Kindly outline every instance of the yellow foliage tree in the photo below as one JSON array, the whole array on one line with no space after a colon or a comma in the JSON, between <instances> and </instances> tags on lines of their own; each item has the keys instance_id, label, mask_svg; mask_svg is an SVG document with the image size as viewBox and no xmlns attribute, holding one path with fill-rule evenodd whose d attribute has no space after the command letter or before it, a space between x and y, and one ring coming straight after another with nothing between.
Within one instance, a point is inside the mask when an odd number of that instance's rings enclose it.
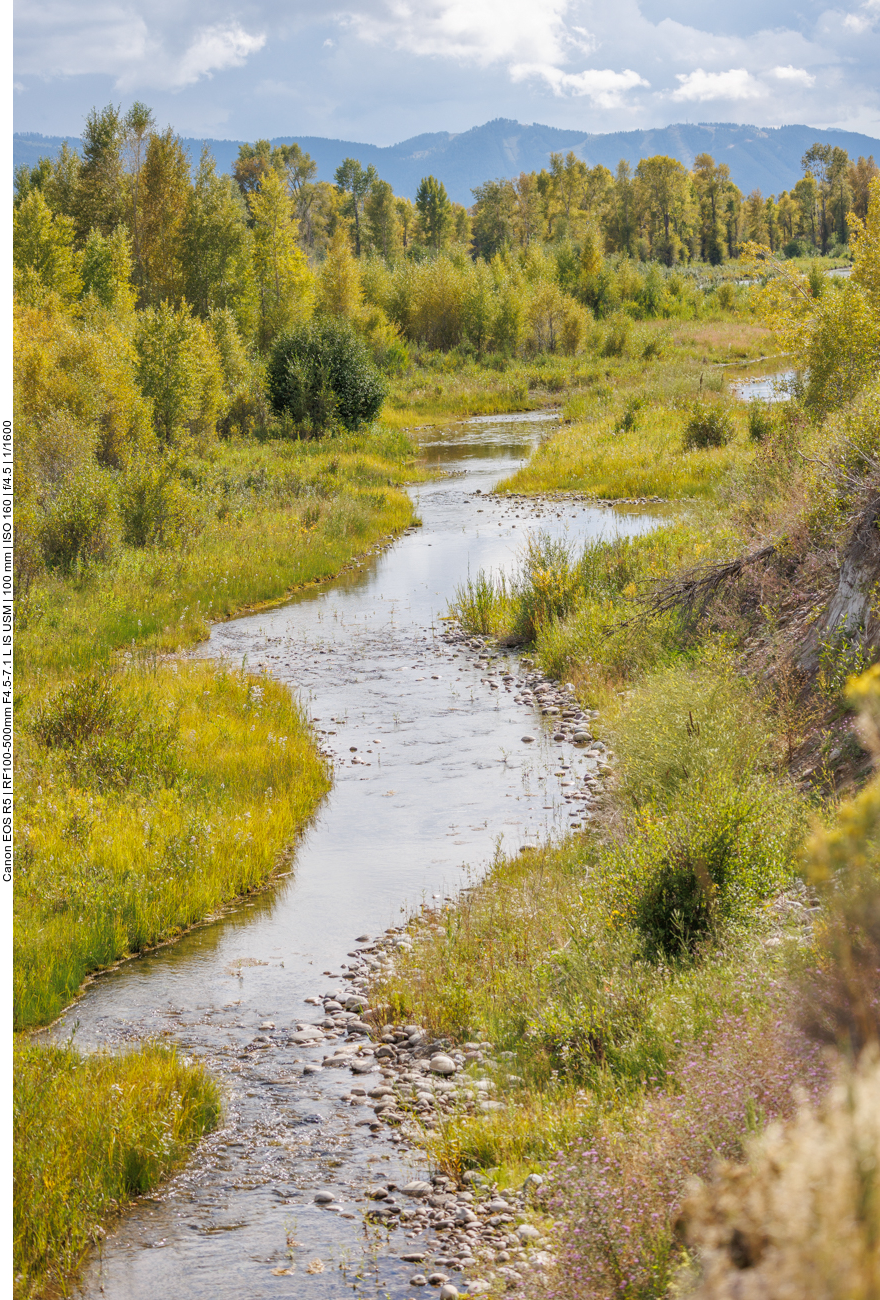
<instances>
[{"instance_id":1,"label":"yellow foliage tree","mask_svg":"<svg viewBox=\"0 0 880 1300\"><path fill-rule=\"evenodd\" d=\"M250 203L253 220L253 266L258 295L258 310L256 341L261 348L266 349L278 335L311 316L315 295L314 277L298 244L298 233L289 198L278 174L273 170L262 176L258 191L252 195Z\"/></svg>"}]
</instances>

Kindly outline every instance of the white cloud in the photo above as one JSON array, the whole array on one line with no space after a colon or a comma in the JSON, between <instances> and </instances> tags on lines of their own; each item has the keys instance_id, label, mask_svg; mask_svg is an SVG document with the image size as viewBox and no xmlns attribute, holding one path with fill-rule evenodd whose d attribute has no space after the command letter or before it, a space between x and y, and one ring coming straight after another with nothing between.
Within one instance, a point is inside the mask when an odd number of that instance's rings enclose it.
<instances>
[{"instance_id":1,"label":"white cloud","mask_svg":"<svg viewBox=\"0 0 880 1300\"><path fill-rule=\"evenodd\" d=\"M862 34L872 29L880 16L880 0L865 0L858 11L846 14L843 18L842 25L846 30L855 34Z\"/></svg>"},{"instance_id":2,"label":"white cloud","mask_svg":"<svg viewBox=\"0 0 880 1300\"><path fill-rule=\"evenodd\" d=\"M551 65L530 63L512 65L509 71L514 82L536 79L543 79L558 97L567 95L590 98L592 102L602 107L612 107L620 103L624 92L638 86L648 87L650 83L630 68L618 73L610 69L591 69L576 73L567 73Z\"/></svg>"},{"instance_id":3,"label":"white cloud","mask_svg":"<svg viewBox=\"0 0 880 1300\"><path fill-rule=\"evenodd\" d=\"M377 13L361 9L347 13L344 20L360 37L373 43L386 44L419 56L435 56L473 62L480 66L526 59L554 65L566 59L566 47L574 44L581 49L584 34L579 31L575 40L566 30L564 20L571 0L544 0L539 5L532 0L416 0L387 0Z\"/></svg>"},{"instance_id":4,"label":"white cloud","mask_svg":"<svg viewBox=\"0 0 880 1300\"><path fill-rule=\"evenodd\" d=\"M249 34L238 23L234 22L225 26L220 25L204 28L196 33L191 43L171 73L171 83L178 86L184 86L224 69L243 65L249 56L263 48L266 41L265 34Z\"/></svg>"},{"instance_id":5,"label":"white cloud","mask_svg":"<svg viewBox=\"0 0 880 1300\"><path fill-rule=\"evenodd\" d=\"M816 77L804 69L788 65L786 66L777 66L772 69L772 73L778 80L792 84L797 84L809 87L815 84Z\"/></svg>"},{"instance_id":6,"label":"white cloud","mask_svg":"<svg viewBox=\"0 0 880 1300\"><path fill-rule=\"evenodd\" d=\"M679 88L672 92L671 99L681 102L691 101L702 102L713 100L732 100L736 101L760 97L762 93L761 87L746 69L740 68L717 73L707 72L700 67L688 74L677 74L676 78L680 83Z\"/></svg>"}]
</instances>

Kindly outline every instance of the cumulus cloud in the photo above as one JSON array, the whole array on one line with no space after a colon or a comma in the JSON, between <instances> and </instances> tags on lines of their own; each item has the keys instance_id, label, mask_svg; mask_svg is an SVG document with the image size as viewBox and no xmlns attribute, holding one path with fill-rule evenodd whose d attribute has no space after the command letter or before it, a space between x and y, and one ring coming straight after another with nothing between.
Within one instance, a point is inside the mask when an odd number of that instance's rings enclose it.
<instances>
[{"instance_id":1,"label":"cumulus cloud","mask_svg":"<svg viewBox=\"0 0 880 1300\"><path fill-rule=\"evenodd\" d=\"M816 78L805 69L795 67L791 65L773 67L772 73L778 80L783 82L802 85L808 87L814 85Z\"/></svg>"},{"instance_id":2,"label":"cumulus cloud","mask_svg":"<svg viewBox=\"0 0 880 1300\"><path fill-rule=\"evenodd\" d=\"M567 46L581 47L584 37L580 30L567 32L564 19L570 7L569 0L544 0L540 5L531 0L418 0L412 4L404 0L390 0L376 11L362 8L347 13L346 20L362 39L375 43L391 43L398 49L420 56L433 56L469 61L481 66L520 60L528 56L540 63L555 64L565 59Z\"/></svg>"},{"instance_id":3,"label":"cumulus cloud","mask_svg":"<svg viewBox=\"0 0 880 1300\"><path fill-rule=\"evenodd\" d=\"M739 101L761 97L762 88L745 68L731 69L725 72L707 72L698 67L692 73L675 75L680 84L670 97L675 101L684 102L694 101L701 102L716 100L726 100Z\"/></svg>"},{"instance_id":4,"label":"cumulus cloud","mask_svg":"<svg viewBox=\"0 0 880 1300\"><path fill-rule=\"evenodd\" d=\"M624 92L638 86L649 87L649 82L636 72L628 69L619 72L609 69L590 69L577 73L568 73L549 64L513 64L509 70L513 81L524 81L536 78L545 82L557 96L571 95L588 97L594 103L602 107L613 107L620 103Z\"/></svg>"},{"instance_id":5,"label":"cumulus cloud","mask_svg":"<svg viewBox=\"0 0 880 1300\"><path fill-rule=\"evenodd\" d=\"M249 34L237 22L226 26L218 25L205 28L198 32L172 72L173 84L184 86L224 69L243 65L249 56L263 48L266 41L265 34Z\"/></svg>"}]
</instances>

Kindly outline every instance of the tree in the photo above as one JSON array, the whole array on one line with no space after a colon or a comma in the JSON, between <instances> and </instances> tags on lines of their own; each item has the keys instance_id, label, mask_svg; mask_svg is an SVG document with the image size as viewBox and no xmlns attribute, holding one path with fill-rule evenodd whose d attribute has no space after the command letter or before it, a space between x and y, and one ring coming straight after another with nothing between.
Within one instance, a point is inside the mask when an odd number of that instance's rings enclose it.
<instances>
[{"instance_id":1,"label":"tree","mask_svg":"<svg viewBox=\"0 0 880 1300\"><path fill-rule=\"evenodd\" d=\"M563 237L572 235L572 216L583 190L587 171L586 164L575 155L572 150L565 157L560 153L550 153L550 175L552 179L552 200L555 211L550 218L551 229L555 225L553 232L556 237Z\"/></svg>"},{"instance_id":2,"label":"tree","mask_svg":"<svg viewBox=\"0 0 880 1300\"><path fill-rule=\"evenodd\" d=\"M438 252L448 238L452 225L452 207L444 185L433 176L423 177L416 192L415 205L418 212L421 232L424 241Z\"/></svg>"},{"instance_id":3,"label":"tree","mask_svg":"<svg viewBox=\"0 0 880 1300\"><path fill-rule=\"evenodd\" d=\"M367 194L378 178L375 168L370 164L365 170L356 159L346 158L335 171L334 179L339 192L346 197L342 210L354 221L355 237L355 254L359 257L361 253L361 219Z\"/></svg>"},{"instance_id":4,"label":"tree","mask_svg":"<svg viewBox=\"0 0 880 1300\"><path fill-rule=\"evenodd\" d=\"M124 218L125 198L121 153L123 134L123 126L119 110L111 104L100 111L92 109L87 117L82 139L82 160L72 204L78 239L84 241L94 226L104 234L111 233Z\"/></svg>"},{"instance_id":5,"label":"tree","mask_svg":"<svg viewBox=\"0 0 880 1300\"><path fill-rule=\"evenodd\" d=\"M818 186L813 174L807 174L801 180L797 182L792 191L792 197L798 206L799 211L798 226L798 234L808 238L814 247L819 243L818 224Z\"/></svg>"},{"instance_id":6,"label":"tree","mask_svg":"<svg viewBox=\"0 0 880 1300\"><path fill-rule=\"evenodd\" d=\"M636 250L638 225L635 207L634 183L631 168L628 162L621 160L618 166L606 209L605 230L606 240L610 251L633 255Z\"/></svg>"},{"instance_id":7,"label":"tree","mask_svg":"<svg viewBox=\"0 0 880 1300\"><path fill-rule=\"evenodd\" d=\"M277 172L271 170L263 176L258 190L252 194L250 203L253 219L253 271L257 296L257 312L256 341L261 348L267 348L278 335L291 329L295 323L310 316L314 298L314 278L298 245L296 228L286 190Z\"/></svg>"},{"instance_id":8,"label":"tree","mask_svg":"<svg viewBox=\"0 0 880 1300\"><path fill-rule=\"evenodd\" d=\"M849 207L848 175L849 159L846 150L830 145L817 142L807 150L802 159L802 167L806 176L812 177L817 184L820 213L820 240L822 252L826 254L832 235L836 233L842 241L846 238L846 213Z\"/></svg>"},{"instance_id":9,"label":"tree","mask_svg":"<svg viewBox=\"0 0 880 1300\"><path fill-rule=\"evenodd\" d=\"M880 176L880 171L875 162L873 156L866 158L860 156L857 162L850 163L848 175L849 185L852 198L852 210L855 216L863 220L867 215L869 203L869 188L871 181Z\"/></svg>"},{"instance_id":10,"label":"tree","mask_svg":"<svg viewBox=\"0 0 880 1300\"><path fill-rule=\"evenodd\" d=\"M273 168L272 146L268 140L258 140L253 145L246 143L239 146L238 154L233 166L232 174L245 199L249 199L251 195L258 192L263 179Z\"/></svg>"},{"instance_id":11,"label":"tree","mask_svg":"<svg viewBox=\"0 0 880 1300\"><path fill-rule=\"evenodd\" d=\"M729 169L726 164L717 164L709 153L701 153L694 159L693 180L699 206L699 228L701 257L715 266L724 261L726 238L724 219L724 201L732 186Z\"/></svg>"},{"instance_id":12,"label":"tree","mask_svg":"<svg viewBox=\"0 0 880 1300\"><path fill-rule=\"evenodd\" d=\"M500 179L489 181L471 190L475 200L472 217L473 245L475 254L488 260L498 251L512 244L515 234L517 196L512 181Z\"/></svg>"},{"instance_id":13,"label":"tree","mask_svg":"<svg viewBox=\"0 0 880 1300\"><path fill-rule=\"evenodd\" d=\"M397 253L402 246L398 212L391 185L378 179L372 186L364 207L364 214L370 247L387 259Z\"/></svg>"},{"instance_id":14,"label":"tree","mask_svg":"<svg viewBox=\"0 0 880 1300\"><path fill-rule=\"evenodd\" d=\"M248 212L239 189L231 176L218 176L214 160L206 146L202 152L198 173L188 196L181 241L184 294L198 315L205 319L213 309L232 308L242 328L252 327L252 292L250 259L253 239L248 224Z\"/></svg>"},{"instance_id":15,"label":"tree","mask_svg":"<svg viewBox=\"0 0 880 1300\"><path fill-rule=\"evenodd\" d=\"M61 215L53 217L40 188L32 188L13 215L13 262L19 287L23 287L37 283L45 290L57 292L62 298L70 300L78 296L81 289L81 280L74 245L74 229L72 219Z\"/></svg>"},{"instance_id":16,"label":"tree","mask_svg":"<svg viewBox=\"0 0 880 1300\"><path fill-rule=\"evenodd\" d=\"M181 140L170 127L163 132L150 134L139 185L142 205L140 224L141 294L143 301L155 305L167 299L177 304L184 292L183 261L183 236L191 186L189 156Z\"/></svg>"},{"instance_id":17,"label":"tree","mask_svg":"<svg viewBox=\"0 0 880 1300\"><path fill-rule=\"evenodd\" d=\"M416 214L413 204L409 199L398 196L395 200L395 206L400 226L402 245L404 250L409 246L416 221Z\"/></svg>"},{"instance_id":18,"label":"tree","mask_svg":"<svg viewBox=\"0 0 880 1300\"><path fill-rule=\"evenodd\" d=\"M535 174L522 172L513 184L515 197L514 230L517 243L522 247L527 247L533 243L540 242L543 225L543 217L541 199Z\"/></svg>"},{"instance_id":19,"label":"tree","mask_svg":"<svg viewBox=\"0 0 880 1300\"><path fill-rule=\"evenodd\" d=\"M159 307L146 309L139 314L135 342L138 378L142 392L152 401L154 425L159 436L166 442L174 441L185 428L202 433L212 430L223 404L223 373L221 359L210 331L206 326L192 317L188 306L178 309L164 301Z\"/></svg>"},{"instance_id":20,"label":"tree","mask_svg":"<svg viewBox=\"0 0 880 1300\"><path fill-rule=\"evenodd\" d=\"M769 235L765 203L762 193L759 189L755 189L748 196L744 205L744 237L748 240L764 245L769 246Z\"/></svg>"},{"instance_id":21,"label":"tree","mask_svg":"<svg viewBox=\"0 0 880 1300\"><path fill-rule=\"evenodd\" d=\"M92 294L101 305L124 314L133 310L137 295L131 284L132 266L131 243L124 227L118 227L110 236L104 236L96 228L91 231L82 253L81 268L83 295Z\"/></svg>"},{"instance_id":22,"label":"tree","mask_svg":"<svg viewBox=\"0 0 880 1300\"><path fill-rule=\"evenodd\" d=\"M357 315L363 303L363 293L361 267L357 258L353 255L348 238L340 229L335 235L329 252L319 271L317 308L320 313L350 319Z\"/></svg>"},{"instance_id":23,"label":"tree","mask_svg":"<svg viewBox=\"0 0 880 1300\"><path fill-rule=\"evenodd\" d=\"M691 183L687 171L678 160L665 156L655 156L640 161L636 169L635 180L636 207L641 226L647 234L652 255L670 267L680 259L691 213Z\"/></svg>"},{"instance_id":24,"label":"tree","mask_svg":"<svg viewBox=\"0 0 880 1300\"><path fill-rule=\"evenodd\" d=\"M130 108L122 122L122 156L125 175L124 182L123 216L131 238L135 282L142 287L145 278L142 257L141 239L142 209L142 178L150 136L156 126L151 110L138 100Z\"/></svg>"}]
</instances>

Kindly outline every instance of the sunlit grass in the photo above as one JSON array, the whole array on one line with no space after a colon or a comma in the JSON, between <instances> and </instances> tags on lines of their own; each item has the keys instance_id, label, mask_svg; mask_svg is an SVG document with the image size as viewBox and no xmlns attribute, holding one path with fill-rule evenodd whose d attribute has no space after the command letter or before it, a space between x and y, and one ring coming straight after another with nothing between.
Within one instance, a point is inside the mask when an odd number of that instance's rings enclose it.
<instances>
[{"instance_id":1,"label":"sunlit grass","mask_svg":"<svg viewBox=\"0 0 880 1300\"><path fill-rule=\"evenodd\" d=\"M14 1192L14 1295L21 1298L68 1293L68 1283L90 1245L103 1235L99 1225L132 1198L147 1192L182 1161L192 1143L216 1124L221 1107L217 1088L201 1066L188 1065L173 1053L153 1045L123 1056L94 1055L84 1058L69 1047L45 1048L18 1041L14 1051L15 1082L13 1136Z\"/></svg>"}]
</instances>

